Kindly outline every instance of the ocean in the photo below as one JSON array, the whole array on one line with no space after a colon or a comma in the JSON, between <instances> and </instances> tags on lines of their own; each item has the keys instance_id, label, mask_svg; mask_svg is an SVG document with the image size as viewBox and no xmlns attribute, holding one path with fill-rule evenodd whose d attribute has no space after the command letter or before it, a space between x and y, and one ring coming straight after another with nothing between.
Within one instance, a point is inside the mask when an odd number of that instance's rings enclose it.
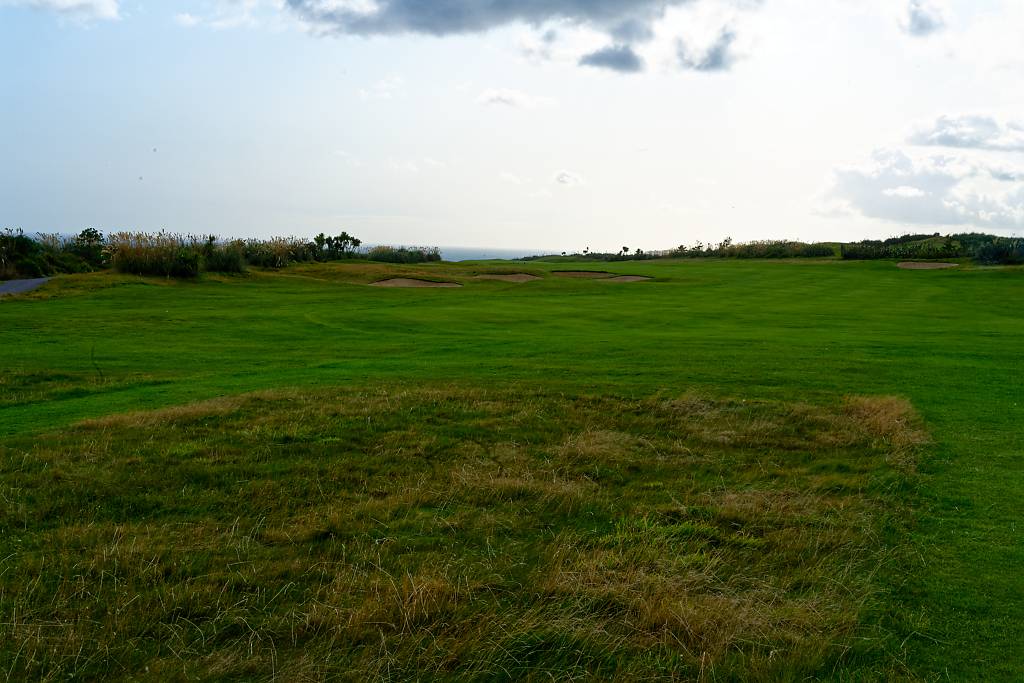
<instances>
[{"instance_id":1,"label":"ocean","mask_svg":"<svg viewBox=\"0 0 1024 683\"><path fill-rule=\"evenodd\" d=\"M543 255L557 253L551 250L535 249L508 249L473 247L441 247L442 258L446 261L459 261L501 259L514 259L528 256Z\"/></svg>"}]
</instances>

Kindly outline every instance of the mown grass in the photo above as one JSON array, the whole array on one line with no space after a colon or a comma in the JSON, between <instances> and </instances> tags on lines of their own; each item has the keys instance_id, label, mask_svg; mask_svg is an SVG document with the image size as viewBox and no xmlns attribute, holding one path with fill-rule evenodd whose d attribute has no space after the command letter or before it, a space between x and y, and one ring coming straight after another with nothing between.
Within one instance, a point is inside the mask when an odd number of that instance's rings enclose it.
<instances>
[{"instance_id":1,"label":"mown grass","mask_svg":"<svg viewBox=\"0 0 1024 683\"><path fill-rule=\"evenodd\" d=\"M881 577L905 569L906 492L925 433L907 402L889 398L852 398L832 408L671 395L635 400L451 387L416 389L386 387L371 391L277 391L92 420L58 433L10 441L0 452L4 529L0 668L13 678L166 680L174 678L307 680L316 678L541 680L581 678L797 680L857 666L884 678L905 676L892 635L882 626L890 587Z\"/></svg>"},{"instance_id":2,"label":"mown grass","mask_svg":"<svg viewBox=\"0 0 1024 683\"><path fill-rule=\"evenodd\" d=\"M20 462L66 440L67 453L85 452L77 421L285 387L310 396L329 387L389 387L388 391L450 383L464 392L601 398L621 407L640 401L698 395L784 407L806 404L836 414L845 396L905 396L922 416L933 441L921 454L917 492L867 487L864 500L888 500L884 509L908 524L908 569L876 575L877 636L890 644L857 647L821 678L858 679L900 674L927 680L1020 680L1024 674L1024 578L1024 544L1020 527L1024 406L1020 349L1024 347L1024 319L1018 302L1024 270L968 267L939 272L901 271L893 263L791 262L710 261L577 264L434 264L397 269L375 263L322 265L183 283L106 274L58 278L36 293L0 301L0 439ZM618 284L550 277L523 284L473 280L474 273L490 270L536 273L596 267L618 273L653 276L654 282ZM396 275L460 281L465 287L451 290L384 290L364 284ZM8 511L23 503L22 472L3 493ZM118 489L99 487L90 505L116 505ZM78 480L56 479L52 492L104 475L102 467ZM103 573L80 580L88 591L107 584ZM119 441L130 451L146 434L133 432ZM12 550L5 567L20 566L27 558ZM45 532L28 517L20 521L35 536ZM875 552L884 536L873 536L864 552ZM154 427L154 438L173 442L174 436ZM741 664L718 664L717 672L741 670ZM631 433L610 421L607 432ZM277 448L270 436L259 453ZM2 538L20 537L5 526Z\"/></svg>"}]
</instances>

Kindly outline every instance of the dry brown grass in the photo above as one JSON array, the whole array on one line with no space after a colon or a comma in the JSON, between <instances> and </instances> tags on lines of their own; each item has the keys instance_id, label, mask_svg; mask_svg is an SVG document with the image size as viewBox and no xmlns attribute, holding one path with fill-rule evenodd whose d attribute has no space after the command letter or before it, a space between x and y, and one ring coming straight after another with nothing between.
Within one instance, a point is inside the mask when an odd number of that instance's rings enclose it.
<instances>
[{"instance_id":1,"label":"dry brown grass","mask_svg":"<svg viewBox=\"0 0 1024 683\"><path fill-rule=\"evenodd\" d=\"M635 400L443 388L360 391L265 392L82 422L75 430L10 445L2 452L3 522L9 549L0 569L0 665L14 678L377 680L428 678L526 680L574 679L775 680L823 676L855 658L874 657L879 678L900 673L880 654L880 569L898 567L900 503L888 494L926 437L910 405L901 399L853 397L837 408L723 400L697 396Z\"/></svg>"}]
</instances>

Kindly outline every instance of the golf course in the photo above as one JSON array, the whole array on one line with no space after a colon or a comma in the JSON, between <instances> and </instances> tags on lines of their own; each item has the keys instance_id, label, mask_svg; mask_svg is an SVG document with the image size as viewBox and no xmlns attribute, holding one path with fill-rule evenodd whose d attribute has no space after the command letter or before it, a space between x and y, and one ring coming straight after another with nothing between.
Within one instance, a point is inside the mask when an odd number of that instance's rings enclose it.
<instances>
[{"instance_id":1,"label":"golf course","mask_svg":"<svg viewBox=\"0 0 1024 683\"><path fill-rule=\"evenodd\" d=\"M10 680L392 680L1011 681L1024 679L1024 308L1024 267L958 264L947 268L899 268L894 260L786 259L676 259L600 262L555 259L392 265L363 260L304 264L183 280L103 272L55 276L36 290L0 298L0 671Z\"/></svg>"}]
</instances>

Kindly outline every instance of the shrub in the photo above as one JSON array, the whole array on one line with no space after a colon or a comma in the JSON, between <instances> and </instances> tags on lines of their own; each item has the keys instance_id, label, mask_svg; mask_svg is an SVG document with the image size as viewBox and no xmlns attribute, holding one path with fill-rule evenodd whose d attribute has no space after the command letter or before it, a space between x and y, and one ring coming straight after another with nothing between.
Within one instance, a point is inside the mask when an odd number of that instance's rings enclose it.
<instances>
[{"instance_id":1,"label":"shrub","mask_svg":"<svg viewBox=\"0 0 1024 683\"><path fill-rule=\"evenodd\" d=\"M827 257L834 256L834 250L830 244L808 244L800 242L777 240L767 240L744 243L721 245L717 250L716 256L738 258L759 258L766 259L816 257Z\"/></svg>"},{"instance_id":2,"label":"shrub","mask_svg":"<svg viewBox=\"0 0 1024 683\"><path fill-rule=\"evenodd\" d=\"M767 240L742 243L734 243L727 237L723 242L717 245L698 243L691 247L682 245L668 255L678 258L693 258L706 257L775 259L784 258L818 258L835 256L835 248L829 243L807 243L784 240Z\"/></svg>"},{"instance_id":3,"label":"shrub","mask_svg":"<svg viewBox=\"0 0 1024 683\"><path fill-rule=\"evenodd\" d=\"M980 263L993 264L1024 264L1024 238L1007 238L979 233L963 233L944 236L934 235L915 241L921 235L911 235L885 240L866 240L841 246L842 258L850 260L879 259L898 259L919 260L961 258L972 257Z\"/></svg>"},{"instance_id":4,"label":"shrub","mask_svg":"<svg viewBox=\"0 0 1024 683\"><path fill-rule=\"evenodd\" d=\"M316 261L325 261L352 258L359 254L355 251L362 244L361 240L350 235L346 232L342 232L339 236L327 236L322 232L313 239L313 253Z\"/></svg>"},{"instance_id":5,"label":"shrub","mask_svg":"<svg viewBox=\"0 0 1024 683\"><path fill-rule=\"evenodd\" d=\"M993 240L978 247L974 258L980 263L989 265L1000 264L1006 265L1019 264L1024 264L1024 239L1018 238L994 238Z\"/></svg>"},{"instance_id":6,"label":"shrub","mask_svg":"<svg viewBox=\"0 0 1024 683\"><path fill-rule=\"evenodd\" d=\"M30 278L43 277L62 272L81 272L90 270L88 264L74 254L64 250L64 243L59 237L52 235L39 235L37 239L28 238L21 230L7 229L0 233L0 279Z\"/></svg>"},{"instance_id":7,"label":"shrub","mask_svg":"<svg viewBox=\"0 0 1024 683\"><path fill-rule=\"evenodd\" d=\"M0 279L12 279L24 276L31 277L39 277L45 273L40 272L42 264L38 260L40 249L40 245L24 235L22 231L9 228L0 233Z\"/></svg>"},{"instance_id":8,"label":"shrub","mask_svg":"<svg viewBox=\"0 0 1024 683\"><path fill-rule=\"evenodd\" d=\"M101 268L105 265L106 257L104 236L101 232L93 228L87 228L72 240L61 240L61 251L72 254L89 266L90 268L97 269Z\"/></svg>"},{"instance_id":9,"label":"shrub","mask_svg":"<svg viewBox=\"0 0 1024 683\"><path fill-rule=\"evenodd\" d=\"M114 267L120 272L141 275L150 275L185 278L195 277L199 274L201 262L201 249L197 237L186 237L162 231L156 234L136 232L122 232L114 233L109 236L107 249Z\"/></svg>"},{"instance_id":10,"label":"shrub","mask_svg":"<svg viewBox=\"0 0 1024 683\"><path fill-rule=\"evenodd\" d=\"M203 247L203 270L212 272L229 273L243 273L246 265L243 250L243 241L236 240L225 243L218 242L216 236L209 236Z\"/></svg>"},{"instance_id":11,"label":"shrub","mask_svg":"<svg viewBox=\"0 0 1024 683\"><path fill-rule=\"evenodd\" d=\"M395 247L382 245L371 248L368 253L368 259L375 261L406 264L441 261L441 254L439 248L435 247L428 248L424 247Z\"/></svg>"},{"instance_id":12,"label":"shrub","mask_svg":"<svg viewBox=\"0 0 1024 683\"><path fill-rule=\"evenodd\" d=\"M864 240L859 242L841 245L840 249L842 258L848 260L889 259L907 259L914 260L945 259L969 256L972 250L953 236L942 237L937 235L927 236L923 239L915 241L921 235L906 235L899 238L891 238L887 240Z\"/></svg>"},{"instance_id":13,"label":"shrub","mask_svg":"<svg viewBox=\"0 0 1024 683\"><path fill-rule=\"evenodd\" d=\"M294 237L286 238L272 238L267 240L249 239L241 243L241 248L246 262L253 266L269 268L282 268L297 262L306 262L314 260L317 245Z\"/></svg>"}]
</instances>

